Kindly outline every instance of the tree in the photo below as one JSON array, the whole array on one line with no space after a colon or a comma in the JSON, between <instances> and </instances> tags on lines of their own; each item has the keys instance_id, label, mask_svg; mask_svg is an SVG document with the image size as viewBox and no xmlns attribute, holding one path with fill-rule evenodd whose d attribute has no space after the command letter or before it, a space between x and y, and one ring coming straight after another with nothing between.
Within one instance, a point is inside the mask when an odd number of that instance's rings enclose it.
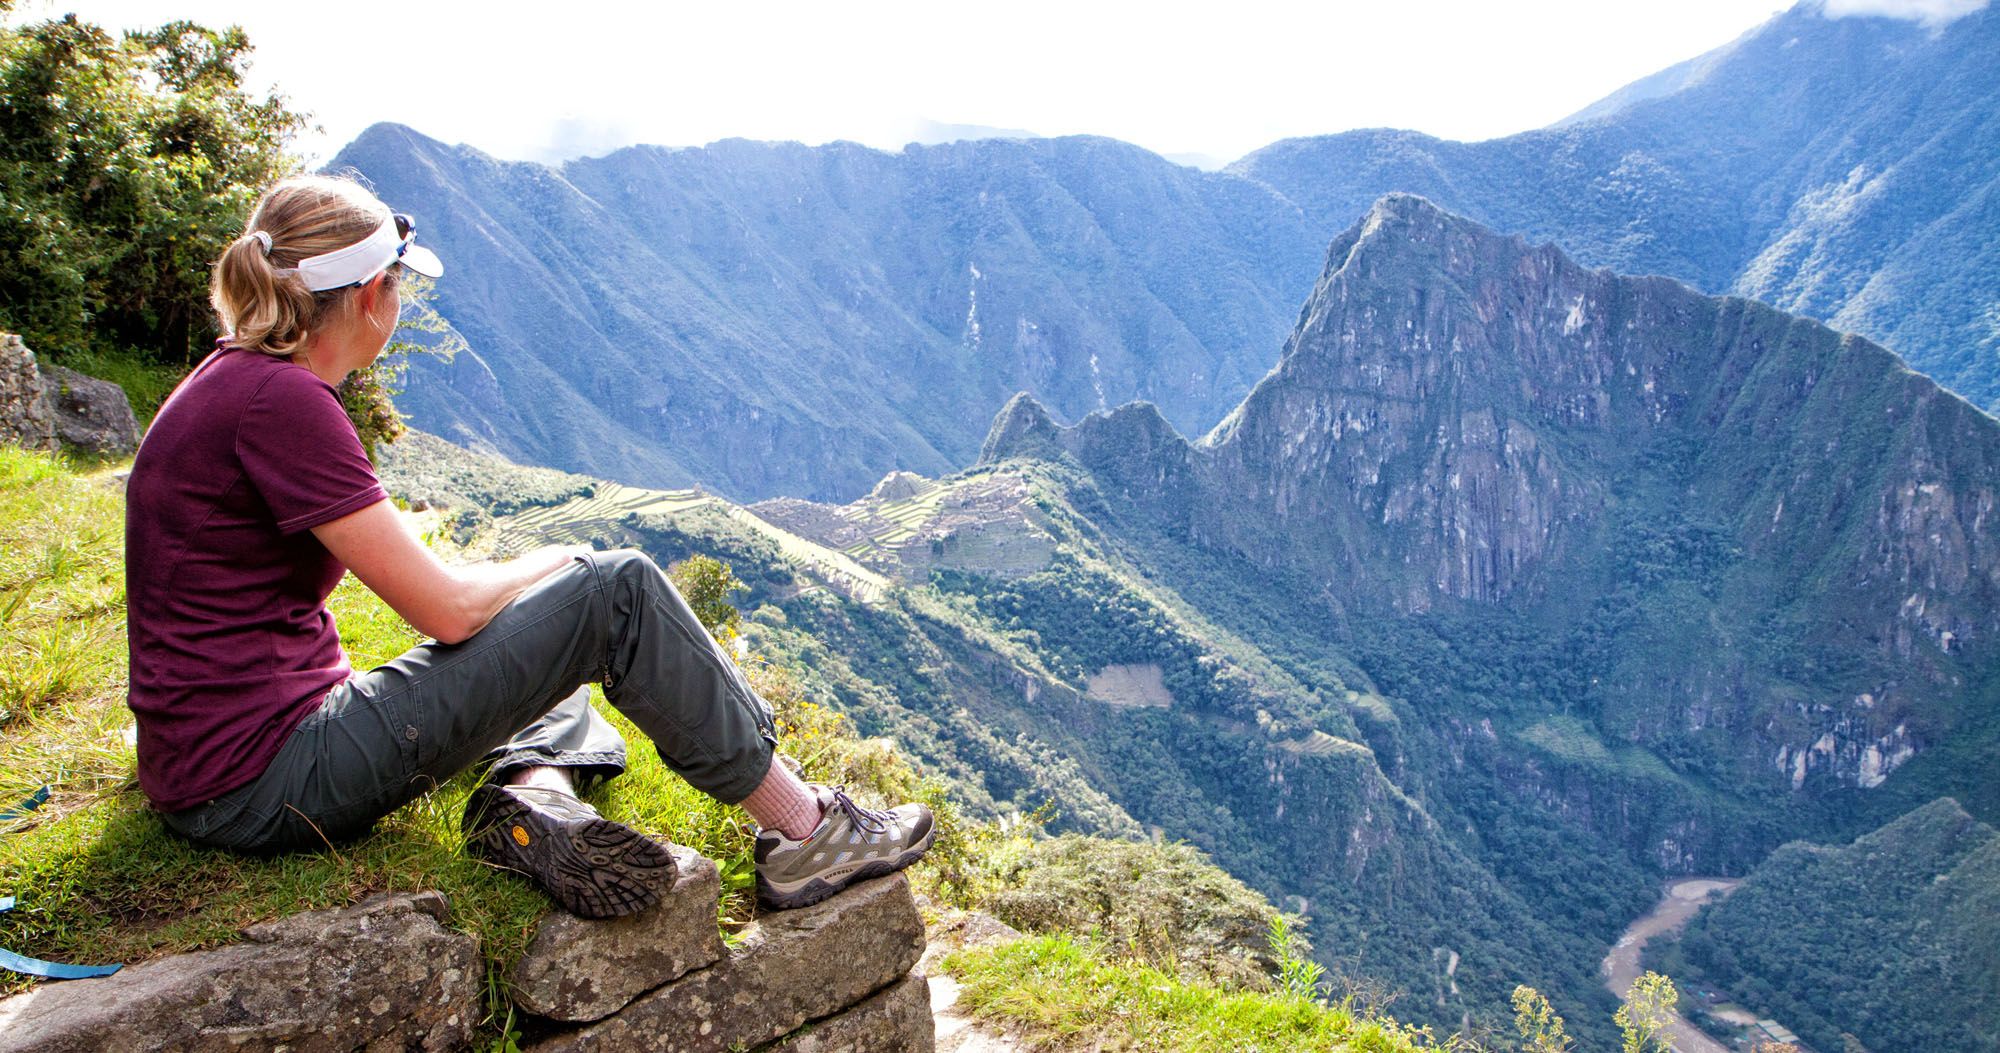
<instances>
[{"instance_id":1,"label":"tree","mask_svg":"<svg viewBox=\"0 0 2000 1053\"><path fill-rule=\"evenodd\" d=\"M748 588L735 577L730 566L709 556L695 555L668 567L668 575L688 603L696 616L718 642L726 644L737 636L740 614L727 600L729 593Z\"/></svg>"},{"instance_id":2,"label":"tree","mask_svg":"<svg viewBox=\"0 0 2000 1053\"><path fill-rule=\"evenodd\" d=\"M1573 1047L1573 1041L1566 1035L1564 1018L1555 1013L1547 998L1534 988L1523 985L1516 987L1512 993L1512 1003L1515 1014L1515 1026L1523 1041L1523 1048L1530 1053L1568 1053Z\"/></svg>"},{"instance_id":3,"label":"tree","mask_svg":"<svg viewBox=\"0 0 2000 1053\"><path fill-rule=\"evenodd\" d=\"M373 364L348 376L339 389L340 397L371 461L380 443L393 442L405 432L404 417L393 405L393 396L401 393L411 354L429 354L448 361L465 348L463 340L431 304L434 280L407 271L400 278L401 312L395 335Z\"/></svg>"},{"instance_id":4,"label":"tree","mask_svg":"<svg viewBox=\"0 0 2000 1053\"><path fill-rule=\"evenodd\" d=\"M1673 1019L1679 995L1669 977L1649 971L1635 981L1624 1005L1615 1013L1614 1020L1623 1034L1622 1053L1672 1053L1667 1026Z\"/></svg>"},{"instance_id":5,"label":"tree","mask_svg":"<svg viewBox=\"0 0 2000 1053\"><path fill-rule=\"evenodd\" d=\"M72 16L0 30L0 326L20 333L29 344L60 359L67 352L135 352L157 363L191 364L216 334L207 296L210 264L239 230L258 191L299 167L285 146L307 121L276 94L256 99L243 88L251 47L240 27L214 31L183 20L117 38Z\"/></svg>"}]
</instances>

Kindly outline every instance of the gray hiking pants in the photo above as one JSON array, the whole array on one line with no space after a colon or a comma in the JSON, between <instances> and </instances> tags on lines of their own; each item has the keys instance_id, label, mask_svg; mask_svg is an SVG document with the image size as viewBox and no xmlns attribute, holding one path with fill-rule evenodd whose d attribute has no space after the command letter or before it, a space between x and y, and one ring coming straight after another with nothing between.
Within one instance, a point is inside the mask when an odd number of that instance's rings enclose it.
<instances>
[{"instance_id":1,"label":"gray hiking pants","mask_svg":"<svg viewBox=\"0 0 2000 1053\"><path fill-rule=\"evenodd\" d=\"M711 638L666 576L642 552L622 551L585 555L531 586L476 635L460 644L427 643L334 688L292 734L260 778L213 801L163 817L171 828L198 842L252 853L309 848L361 835L379 818L481 760L491 760L490 779L532 764L573 768L580 778L613 776L624 769L625 743L589 705L586 683L602 682L606 699L650 737L666 764L697 788L729 804L742 801L758 786L772 761L776 733L771 710Z\"/></svg>"}]
</instances>

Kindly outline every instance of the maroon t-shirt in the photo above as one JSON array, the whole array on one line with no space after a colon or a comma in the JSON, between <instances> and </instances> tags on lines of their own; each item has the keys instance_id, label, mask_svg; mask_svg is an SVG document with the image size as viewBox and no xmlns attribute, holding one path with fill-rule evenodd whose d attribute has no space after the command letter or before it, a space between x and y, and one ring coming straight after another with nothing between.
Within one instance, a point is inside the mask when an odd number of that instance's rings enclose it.
<instances>
[{"instance_id":1,"label":"maroon t-shirt","mask_svg":"<svg viewBox=\"0 0 2000 1053\"><path fill-rule=\"evenodd\" d=\"M209 801L262 775L294 727L352 672L325 601L345 570L309 530L387 498L332 387L301 365L252 351L222 348L205 360L162 405L137 454L127 487L126 555L131 709L136 713L139 784L158 809L173 812Z\"/></svg>"}]
</instances>

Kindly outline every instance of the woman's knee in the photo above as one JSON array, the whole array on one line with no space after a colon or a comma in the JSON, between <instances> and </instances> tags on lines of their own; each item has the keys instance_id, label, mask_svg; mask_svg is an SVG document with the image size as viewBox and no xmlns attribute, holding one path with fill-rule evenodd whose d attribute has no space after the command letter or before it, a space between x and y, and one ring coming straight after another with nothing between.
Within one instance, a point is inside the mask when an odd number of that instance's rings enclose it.
<instances>
[{"instance_id":1,"label":"woman's knee","mask_svg":"<svg viewBox=\"0 0 2000 1053\"><path fill-rule=\"evenodd\" d=\"M642 551L628 548L591 553L591 557L602 574L615 579L639 582L648 582L654 579L664 580L665 575L652 558Z\"/></svg>"}]
</instances>

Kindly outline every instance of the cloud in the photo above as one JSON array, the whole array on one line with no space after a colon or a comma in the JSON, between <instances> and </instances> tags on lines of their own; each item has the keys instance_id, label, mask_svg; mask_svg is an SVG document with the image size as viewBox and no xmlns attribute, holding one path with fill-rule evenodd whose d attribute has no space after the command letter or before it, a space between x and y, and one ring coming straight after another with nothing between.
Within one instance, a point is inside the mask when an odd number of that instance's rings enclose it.
<instances>
[{"instance_id":1,"label":"cloud","mask_svg":"<svg viewBox=\"0 0 2000 1053\"><path fill-rule=\"evenodd\" d=\"M1856 16L1872 16L1915 21L1932 28L1941 27L1987 6L1989 0L1823 0L1822 9L1827 18L1838 18Z\"/></svg>"},{"instance_id":2,"label":"cloud","mask_svg":"<svg viewBox=\"0 0 2000 1053\"><path fill-rule=\"evenodd\" d=\"M553 121L540 144L526 145L522 152L530 159L552 165L576 158L603 155L640 141L637 131L629 123L619 120L566 114Z\"/></svg>"}]
</instances>

